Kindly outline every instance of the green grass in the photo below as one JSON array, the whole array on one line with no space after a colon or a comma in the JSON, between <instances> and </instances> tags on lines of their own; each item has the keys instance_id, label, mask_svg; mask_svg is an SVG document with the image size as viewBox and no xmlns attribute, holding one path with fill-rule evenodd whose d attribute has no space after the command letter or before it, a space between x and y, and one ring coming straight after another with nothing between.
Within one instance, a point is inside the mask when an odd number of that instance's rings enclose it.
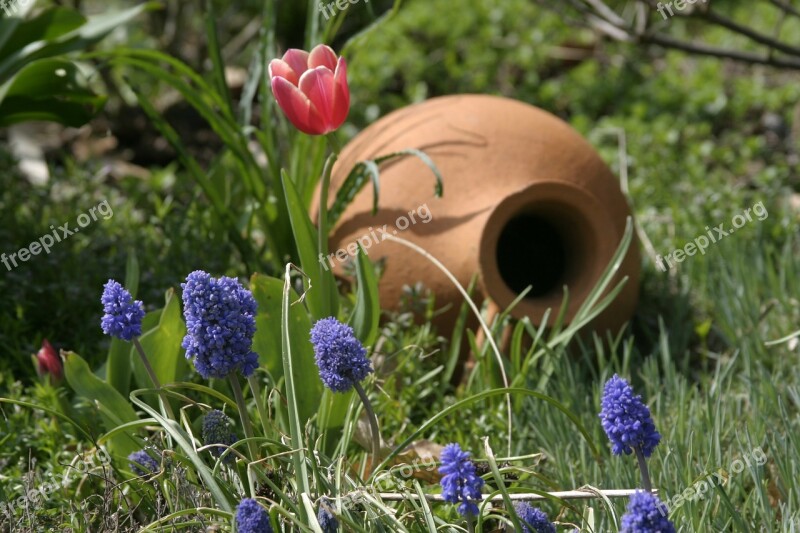
<instances>
[{"instance_id":1,"label":"green grass","mask_svg":"<svg viewBox=\"0 0 800 533\"><path fill-rule=\"evenodd\" d=\"M634 457L612 457L598 418L602 383L616 371L629 379L649 405L663 440L648 464L661 498L672 498L716 471L727 480L702 500L681 505L669 515L681 531L795 531L800 520L800 491L795 480L800 466L800 375L797 344L766 345L800 328L800 214L791 201L799 185L795 110L800 100L796 75L668 53L651 62L642 52L611 44L598 59L567 68L548 57L549 46L571 39L591 39L526 1L470 0L450 18L451 0L410 1L392 21L351 50L355 126L412 101L450 92L489 92L516 97L564 117L589 139L618 174L626 164L630 198L638 222L657 254L665 255L760 201L770 213L664 273L644 254L640 305L627 331L605 342L587 336L558 347L532 363L525 377L528 388L536 389L546 368L553 372L538 390L558 400L575 413L601 454L599 462L570 420L539 399L515 400L512 456L543 453L542 459L513 461L501 470L519 477L512 490L564 490L589 485L603 489L637 487L640 478ZM95 410L66 391L33 384L29 356L43 336L82 353L97 366L107 349L99 330L99 288L108 277L123 278L126 250L135 245L143 275L138 297L152 304L196 267L221 273L246 274L232 259L195 252L226 247L182 171L165 170L153 181L89 179L96 168L76 168L69 163L49 188L36 190L8 171L0 174L0 251L11 251L108 197L114 209L113 224L102 223L9 274L0 271L0 347L8 356L0 362L0 396L35 403L89 422ZM492 387L491 355L483 355L468 386L454 389L442 386L449 345L427 323L436 304L423 289L414 292L405 311L388 314L380 347L390 369L371 393L385 437L396 444L453 403ZM0 500L12 499L51 475L63 475L76 454L94 448L75 429L46 413L2 403L0 426ZM16 530L70 526L94 531L109 518L103 513L120 496L97 479L87 478L17 517ZM506 453L503 401L481 401L442 419L420 437L438 443L457 442L485 461L482 437L487 436L501 463ZM119 507L120 529L170 514L152 484L125 480L123 488L133 492L129 502ZM588 504L594 509L596 531L617 531L603 501L568 506L552 501L541 506L558 522L579 524ZM433 504L430 509L393 504L411 531L425 531L427 518L439 525L458 519L452 506ZM174 470L168 480L177 504L189 509L212 504L207 494L200 494L190 472ZM345 518L372 532L396 530L379 503L350 508ZM767 463L734 473L730 466L759 447ZM775 113L786 123L786 131L776 136L761 124L765 113ZM364 451L345 434L342 441L350 464L361 460ZM337 463L325 484L344 483L347 465ZM625 162L619 161L617 131L624 131L627 146ZM395 487L416 491L413 481L394 477ZM613 501L617 518L624 512L624 500ZM332 450L323 442L319 452L324 459ZM163 198L175 198L174 208L165 207ZM437 490L422 482L420 491ZM275 467L288 470L288 459Z\"/></svg>"}]
</instances>

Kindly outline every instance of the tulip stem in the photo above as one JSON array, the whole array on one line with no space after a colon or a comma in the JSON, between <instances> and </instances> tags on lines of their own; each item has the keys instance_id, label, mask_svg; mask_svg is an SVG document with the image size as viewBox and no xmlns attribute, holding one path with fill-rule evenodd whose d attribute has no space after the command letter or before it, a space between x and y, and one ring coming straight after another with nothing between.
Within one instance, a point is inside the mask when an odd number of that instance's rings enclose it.
<instances>
[{"instance_id":1,"label":"tulip stem","mask_svg":"<svg viewBox=\"0 0 800 533\"><path fill-rule=\"evenodd\" d=\"M328 195L330 180L332 169L337 159L337 153L335 152L328 156L324 168L320 186L320 194L318 220L318 251L320 258L328 256ZM318 264L319 276L321 280L326 280L325 272L328 270L328 266L322 259ZM329 307L324 310L326 315L336 313ZM330 302L325 305L330 306Z\"/></svg>"},{"instance_id":2,"label":"tulip stem","mask_svg":"<svg viewBox=\"0 0 800 533\"><path fill-rule=\"evenodd\" d=\"M371 468L374 468L380 460L380 448L381 438L377 418L367 395L359 382L355 382L354 387L360 398L364 406L370 426L372 435L372 463Z\"/></svg>"},{"instance_id":3,"label":"tulip stem","mask_svg":"<svg viewBox=\"0 0 800 533\"><path fill-rule=\"evenodd\" d=\"M333 154L337 155L341 153L341 145L334 131L325 136L331 149Z\"/></svg>"},{"instance_id":4,"label":"tulip stem","mask_svg":"<svg viewBox=\"0 0 800 533\"><path fill-rule=\"evenodd\" d=\"M650 478L648 469L645 458L640 446L636 446L634 449L637 459L639 467L641 473L643 489L648 492L652 492L652 486Z\"/></svg>"},{"instance_id":5,"label":"tulip stem","mask_svg":"<svg viewBox=\"0 0 800 533\"><path fill-rule=\"evenodd\" d=\"M234 372L229 373L229 379L231 386L239 411L240 417L245 435L248 440L248 446L251 456L251 461L255 461L258 459L257 454L257 450L253 441L254 435L248 414L241 387Z\"/></svg>"},{"instance_id":6,"label":"tulip stem","mask_svg":"<svg viewBox=\"0 0 800 533\"><path fill-rule=\"evenodd\" d=\"M162 389L161 385L148 359L144 350L137 337L133 337L132 342L141 359L146 371L148 374L153 384L154 388L158 390L164 414L172 419L177 421L173 411L166 395Z\"/></svg>"}]
</instances>

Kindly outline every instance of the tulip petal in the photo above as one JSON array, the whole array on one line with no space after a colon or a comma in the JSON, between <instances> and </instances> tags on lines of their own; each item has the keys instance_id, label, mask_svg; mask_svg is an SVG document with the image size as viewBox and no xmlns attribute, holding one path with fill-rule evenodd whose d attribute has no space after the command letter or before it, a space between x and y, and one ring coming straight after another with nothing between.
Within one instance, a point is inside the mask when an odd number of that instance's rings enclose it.
<instances>
[{"instance_id":1,"label":"tulip petal","mask_svg":"<svg viewBox=\"0 0 800 533\"><path fill-rule=\"evenodd\" d=\"M289 49L283 56L282 60L288 64L297 75L298 77L300 76L309 69L308 63L309 53L303 50L295 49Z\"/></svg>"},{"instance_id":2,"label":"tulip petal","mask_svg":"<svg viewBox=\"0 0 800 533\"><path fill-rule=\"evenodd\" d=\"M322 124L325 134L335 129L332 125L332 120L334 108L334 75L332 71L325 67L318 67L307 71L301 76L299 84L300 91L305 94L319 113L322 120Z\"/></svg>"},{"instance_id":3,"label":"tulip petal","mask_svg":"<svg viewBox=\"0 0 800 533\"><path fill-rule=\"evenodd\" d=\"M337 65L337 58L335 53L328 45L319 44L310 52L308 60L308 67L313 69L320 66L324 66L333 72Z\"/></svg>"},{"instance_id":4,"label":"tulip petal","mask_svg":"<svg viewBox=\"0 0 800 533\"><path fill-rule=\"evenodd\" d=\"M332 126L335 130L340 127L347 117L350 107L350 93L347 78L347 67L345 59L340 57L337 64L334 77L334 99L332 119Z\"/></svg>"},{"instance_id":5,"label":"tulip petal","mask_svg":"<svg viewBox=\"0 0 800 533\"><path fill-rule=\"evenodd\" d=\"M273 93L279 105L293 125L303 132L312 135L319 135L325 133L325 123L310 99L295 86L285 79L281 77L274 77L271 83Z\"/></svg>"},{"instance_id":6,"label":"tulip petal","mask_svg":"<svg viewBox=\"0 0 800 533\"><path fill-rule=\"evenodd\" d=\"M299 76L290 65L281 59L273 59L269 65L269 74L271 79L277 76L285 79L294 85L297 85L299 81Z\"/></svg>"}]
</instances>

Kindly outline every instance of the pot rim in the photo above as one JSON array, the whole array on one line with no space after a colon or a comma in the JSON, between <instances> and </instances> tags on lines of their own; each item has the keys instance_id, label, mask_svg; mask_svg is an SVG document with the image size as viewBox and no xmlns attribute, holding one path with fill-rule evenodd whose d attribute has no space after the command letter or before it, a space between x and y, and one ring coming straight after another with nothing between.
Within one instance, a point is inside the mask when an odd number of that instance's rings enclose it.
<instances>
[{"instance_id":1,"label":"pot rim","mask_svg":"<svg viewBox=\"0 0 800 533\"><path fill-rule=\"evenodd\" d=\"M509 313L516 318L535 317L535 323L540 323L540 319L548 309L560 309L563 304L565 284L568 289L568 299L564 319L566 323L571 321L599 279L612 257L622 237L606 209L592 194L570 182L545 180L533 183L506 197L492 210L481 233L479 244L479 257L480 283L485 294L502 309L508 309L521 293L511 288L501 273L502 259L498 258L498 243L509 222L528 216L541 220L554 229L564 253L564 269L561 277L542 293L535 296L528 295L517 302ZM524 241L524 236L514 236L515 241ZM518 254L524 257L526 251L522 248ZM519 256L515 254L514 261L519 261Z\"/></svg>"}]
</instances>

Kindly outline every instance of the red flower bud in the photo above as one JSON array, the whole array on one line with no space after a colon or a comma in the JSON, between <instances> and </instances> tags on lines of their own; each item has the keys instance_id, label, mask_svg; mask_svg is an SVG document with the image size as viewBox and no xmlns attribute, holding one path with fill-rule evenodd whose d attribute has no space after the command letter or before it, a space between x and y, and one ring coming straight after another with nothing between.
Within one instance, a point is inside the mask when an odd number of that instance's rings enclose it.
<instances>
[{"instance_id":1,"label":"red flower bud","mask_svg":"<svg viewBox=\"0 0 800 533\"><path fill-rule=\"evenodd\" d=\"M329 133L339 128L347 117L350 105L350 95L347 80L346 62L329 47L324 45L318 45L310 52L290 48L281 59L275 59L270 62L269 69L272 90L278 104L294 126L305 133L313 135L321 135Z\"/></svg>"},{"instance_id":2,"label":"red flower bud","mask_svg":"<svg viewBox=\"0 0 800 533\"><path fill-rule=\"evenodd\" d=\"M46 338L42 341L42 346L35 356L37 364L37 373L41 376L51 375L54 383L60 382L63 377L63 365L59 355Z\"/></svg>"}]
</instances>

